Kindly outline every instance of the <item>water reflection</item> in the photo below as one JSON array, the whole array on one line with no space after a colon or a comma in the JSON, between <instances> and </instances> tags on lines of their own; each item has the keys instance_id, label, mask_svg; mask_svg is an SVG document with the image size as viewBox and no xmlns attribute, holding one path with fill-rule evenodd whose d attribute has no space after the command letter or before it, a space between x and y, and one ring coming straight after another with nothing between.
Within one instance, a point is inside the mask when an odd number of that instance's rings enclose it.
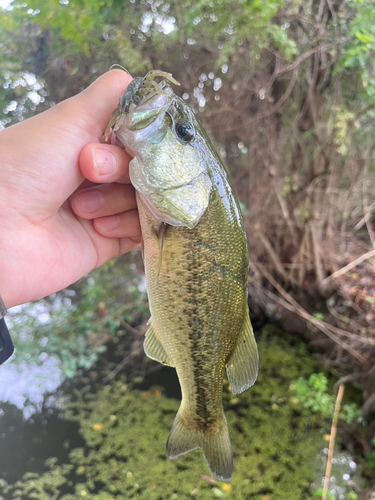
<instances>
[{"instance_id":1,"label":"water reflection","mask_svg":"<svg viewBox=\"0 0 375 500\"><path fill-rule=\"evenodd\" d=\"M57 406L53 397L47 398L47 406L44 394L56 391L63 379L60 360L42 351L37 361L30 361L31 354L24 355L25 360L21 362L14 362L17 355L17 341L14 355L0 369L0 401L14 405L23 412L24 420L28 419L34 414L41 411L43 406L52 407ZM10 308L6 319L10 334L18 330L17 339L18 343L36 340L31 332L36 329L41 325L46 324L50 321L52 311L61 310L70 306L71 302L69 298L54 294L49 299ZM43 337L38 343L43 347L48 343L48 337Z\"/></svg>"},{"instance_id":2,"label":"water reflection","mask_svg":"<svg viewBox=\"0 0 375 500\"><path fill-rule=\"evenodd\" d=\"M357 465L354 461L352 456L347 452L342 452L335 450L334 457L332 460L332 469L329 484L329 491L335 500L342 500L347 499L350 492L361 492L364 486L364 482L357 470ZM323 487L328 453L328 448L324 448L317 457L319 466L318 473L318 481L310 486L314 489Z\"/></svg>"},{"instance_id":3,"label":"water reflection","mask_svg":"<svg viewBox=\"0 0 375 500\"><path fill-rule=\"evenodd\" d=\"M11 360L1 367L0 372L0 400L15 405L18 409L22 410L25 420L31 417L33 414L42 410L42 406L46 407L45 394L49 392L53 392L58 388L62 381L62 372L60 368L60 362L56 359L50 356L46 355L45 359L40 364L23 362L17 365ZM52 407L56 406L55 399L50 396L47 400L48 406Z\"/></svg>"},{"instance_id":4,"label":"water reflection","mask_svg":"<svg viewBox=\"0 0 375 500\"><path fill-rule=\"evenodd\" d=\"M44 408L58 407L55 398L45 395L55 392L66 378L72 379L82 371L90 369L106 349L105 345L118 331L120 324L119 318L123 314L125 320L131 322L135 319L140 324L148 315L145 277L140 266L140 252L133 252L128 256L109 263L86 276L72 287L38 301L14 307L9 310L6 321L15 346L15 353L9 361L0 367L0 407L4 407L1 402L13 405L22 411L25 421Z\"/></svg>"},{"instance_id":5,"label":"water reflection","mask_svg":"<svg viewBox=\"0 0 375 500\"><path fill-rule=\"evenodd\" d=\"M23 412L25 421L35 413L41 411L44 398L46 393L53 392L58 388L63 379L60 360L42 351L37 361L30 361L31 354L27 353L23 356L25 360L21 362L14 362L17 355L17 344L20 349L20 343L33 341L38 342L42 348L48 343L48 336L36 341L33 331L42 325L48 324L54 311L68 312L71 305L70 296L76 294L71 290L67 290L62 294L54 294L47 298L37 302L20 305L9 309L6 320L11 336L17 331L15 346L15 352L8 362L0 368L0 400L14 405ZM50 407L55 405L54 399L48 398Z\"/></svg>"}]
</instances>

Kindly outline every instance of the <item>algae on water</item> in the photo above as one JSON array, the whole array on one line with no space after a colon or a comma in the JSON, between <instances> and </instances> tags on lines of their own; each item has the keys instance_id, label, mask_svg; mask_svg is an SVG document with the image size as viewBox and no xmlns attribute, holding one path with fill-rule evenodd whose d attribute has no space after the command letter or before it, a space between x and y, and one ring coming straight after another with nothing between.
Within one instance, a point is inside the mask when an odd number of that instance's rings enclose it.
<instances>
[{"instance_id":1,"label":"algae on water","mask_svg":"<svg viewBox=\"0 0 375 500\"><path fill-rule=\"evenodd\" d=\"M258 343L260 356L260 370L258 382L243 394L234 396L224 387L224 405L233 444L235 469L232 482L212 484L200 476L209 474L200 449L172 461L166 457L165 444L180 401L165 396L161 388L152 387L147 391L139 391L125 384L123 378L105 387L95 394L86 395L66 409L65 418L79 421L81 433L87 444L85 448L77 448L70 451L70 464L60 465L50 462L51 470L41 475L27 475L14 485L3 487L8 499L61 500L86 499L95 500L152 499L189 499L192 493L202 500L218 498L265 500L308 500L313 498L311 484L316 478L316 455L324 445L321 417L305 408L292 397L289 391L289 384L300 377L307 377L318 369L318 365L303 343L293 340L295 345L291 346L291 337L269 326L264 330Z\"/></svg>"}]
</instances>

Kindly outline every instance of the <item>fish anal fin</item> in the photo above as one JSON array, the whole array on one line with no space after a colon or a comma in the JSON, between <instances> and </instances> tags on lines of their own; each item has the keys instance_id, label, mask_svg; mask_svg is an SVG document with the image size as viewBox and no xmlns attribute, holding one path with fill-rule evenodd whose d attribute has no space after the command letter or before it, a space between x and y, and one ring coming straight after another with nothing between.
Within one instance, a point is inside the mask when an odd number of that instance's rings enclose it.
<instances>
[{"instance_id":1,"label":"fish anal fin","mask_svg":"<svg viewBox=\"0 0 375 500\"><path fill-rule=\"evenodd\" d=\"M258 372L258 352L247 308L247 305L245 317L238 340L233 352L226 365L227 377L233 394L237 394L241 393L253 385L256 380Z\"/></svg>"},{"instance_id":2,"label":"fish anal fin","mask_svg":"<svg viewBox=\"0 0 375 500\"><path fill-rule=\"evenodd\" d=\"M215 479L223 481L229 481L233 473L233 455L227 423L223 411L220 420L220 425L216 428L217 432L202 432L193 427L189 428L184 425L183 411L182 406L177 414L168 439L167 446L167 454L169 458L174 459L197 448L201 448L210 472Z\"/></svg>"},{"instance_id":3,"label":"fish anal fin","mask_svg":"<svg viewBox=\"0 0 375 500\"><path fill-rule=\"evenodd\" d=\"M151 322L149 330L147 330L144 342L144 350L147 356L152 359L157 361L165 365L173 367L174 366L157 335Z\"/></svg>"}]
</instances>

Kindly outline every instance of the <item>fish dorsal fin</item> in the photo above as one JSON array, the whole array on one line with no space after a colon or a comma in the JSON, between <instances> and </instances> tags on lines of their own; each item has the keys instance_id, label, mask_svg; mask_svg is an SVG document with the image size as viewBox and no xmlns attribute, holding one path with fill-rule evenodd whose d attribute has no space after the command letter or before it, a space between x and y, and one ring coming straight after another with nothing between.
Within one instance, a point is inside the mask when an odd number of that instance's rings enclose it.
<instances>
[{"instance_id":1,"label":"fish dorsal fin","mask_svg":"<svg viewBox=\"0 0 375 500\"><path fill-rule=\"evenodd\" d=\"M226 365L227 377L233 394L237 394L241 393L253 385L256 380L258 372L258 352L246 304L246 312L245 317L238 340L233 352Z\"/></svg>"},{"instance_id":2,"label":"fish dorsal fin","mask_svg":"<svg viewBox=\"0 0 375 500\"><path fill-rule=\"evenodd\" d=\"M145 339L144 344L144 350L147 356L152 359L157 361L165 365L173 367L174 366L172 362L166 352L162 344L157 336L152 324L151 324L149 329L147 330Z\"/></svg>"}]
</instances>

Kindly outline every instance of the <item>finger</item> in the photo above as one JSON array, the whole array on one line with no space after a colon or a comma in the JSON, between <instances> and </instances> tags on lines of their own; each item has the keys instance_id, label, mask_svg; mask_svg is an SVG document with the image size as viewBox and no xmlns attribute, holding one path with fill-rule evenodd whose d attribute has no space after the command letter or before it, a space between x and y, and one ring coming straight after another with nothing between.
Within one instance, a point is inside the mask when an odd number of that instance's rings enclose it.
<instances>
[{"instance_id":1,"label":"finger","mask_svg":"<svg viewBox=\"0 0 375 500\"><path fill-rule=\"evenodd\" d=\"M78 218L79 222L86 230L96 250L96 260L95 267L99 267L109 260L127 252L139 248L141 239L137 231L132 229L133 225L131 220L130 222L130 228L122 232L122 236L119 238L108 236L107 234L102 234L97 231L95 227L95 222ZM139 218L135 215L135 221ZM134 236L126 236L131 233ZM87 273L89 270L87 267Z\"/></svg>"},{"instance_id":2,"label":"finger","mask_svg":"<svg viewBox=\"0 0 375 500\"><path fill-rule=\"evenodd\" d=\"M42 220L49 213L54 213L82 182L83 177L78 165L79 154L86 144L98 142L103 134L113 111L118 105L119 100L132 78L122 70L112 70L99 77L92 85L79 94L64 101L36 116L1 131L1 144L2 158L7 158L4 169L16 166L11 174L15 179L20 197L24 203L19 205L21 211L32 215L35 221ZM27 158L27 161L20 162L20 158Z\"/></svg>"},{"instance_id":3,"label":"finger","mask_svg":"<svg viewBox=\"0 0 375 500\"><path fill-rule=\"evenodd\" d=\"M108 144L93 143L85 146L80 153L79 163L82 174L91 181L97 183L107 183L116 182L126 184L130 184L129 171L129 163L132 159L124 150L119 147Z\"/></svg>"},{"instance_id":4,"label":"finger","mask_svg":"<svg viewBox=\"0 0 375 500\"><path fill-rule=\"evenodd\" d=\"M141 245L141 241L134 241L133 239L129 238L123 238L121 239L120 240L120 255L121 255L136 249L140 247Z\"/></svg>"},{"instance_id":5,"label":"finger","mask_svg":"<svg viewBox=\"0 0 375 500\"><path fill-rule=\"evenodd\" d=\"M95 219L93 223L96 231L101 235L110 238L130 238L139 244L141 240L141 231L138 212L135 208L132 210L115 215Z\"/></svg>"},{"instance_id":6,"label":"finger","mask_svg":"<svg viewBox=\"0 0 375 500\"><path fill-rule=\"evenodd\" d=\"M136 208L136 200L134 187L129 184L125 185L119 184L103 184L92 188L80 190L73 194L71 198L71 205L74 212L80 217L84 219L95 219L101 217L109 216L132 210Z\"/></svg>"},{"instance_id":7,"label":"finger","mask_svg":"<svg viewBox=\"0 0 375 500\"><path fill-rule=\"evenodd\" d=\"M72 104L75 105L77 100L83 118L89 122L88 130L94 132L98 139L103 135L108 124L112 112L118 107L119 99L133 78L124 71L116 69L108 72L99 77L97 80L81 93L71 99Z\"/></svg>"}]
</instances>

